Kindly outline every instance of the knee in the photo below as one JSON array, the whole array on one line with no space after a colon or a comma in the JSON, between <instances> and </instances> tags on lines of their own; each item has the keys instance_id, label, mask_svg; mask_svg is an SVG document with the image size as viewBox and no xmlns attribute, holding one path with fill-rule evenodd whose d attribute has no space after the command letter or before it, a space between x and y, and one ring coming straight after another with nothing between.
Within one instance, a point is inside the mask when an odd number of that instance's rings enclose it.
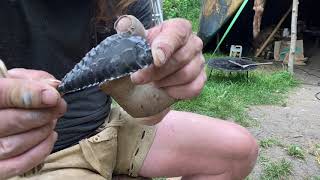
<instances>
[{"instance_id":1,"label":"knee","mask_svg":"<svg viewBox=\"0 0 320 180\"><path fill-rule=\"evenodd\" d=\"M233 157L235 157L238 159L246 159L255 161L258 155L259 147L256 140L251 134L249 131L242 127L238 126L236 129L235 135L236 137L234 142L233 143L234 152L233 153Z\"/></svg>"},{"instance_id":2,"label":"knee","mask_svg":"<svg viewBox=\"0 0 320 180\"><path fill-rule=\"evenodd\" d=\"M249 132L249 131L242 127L236 125L233 130L233 137L234 139L232 145L230 145L232 148L231 157L232 155L232 174L237 176L238 177L245 177L251 172L254 167L256 163L257 157L258 157L259 147L256 140Z\"/></svg>"}]
</instances>

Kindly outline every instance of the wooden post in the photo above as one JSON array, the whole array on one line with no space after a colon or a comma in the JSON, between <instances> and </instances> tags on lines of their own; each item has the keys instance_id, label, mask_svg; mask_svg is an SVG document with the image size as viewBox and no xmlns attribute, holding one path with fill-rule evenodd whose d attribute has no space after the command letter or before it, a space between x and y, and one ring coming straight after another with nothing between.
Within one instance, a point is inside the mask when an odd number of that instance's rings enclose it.
<instances>
[{"instance_id":1,"label":"wooden post","mask_svg":"<svg viewBox=\"0 0 320 180\"><path fill-rule=\"evenodd\" d=\"M292 13L291 33L291 38L290 51L288 64L288 68L289 72L293 74L294 72L294 65L296 50L297 32L297 28L298 10L299 0L293 0Z\"/></svg>"},{"instance_id":2,"label":"wooden post","mask_svg":"<svg viewBox=\"0 0 320 180\"><path fill-rule=\"evenodd\" d=\"M258 51L255 55L255 57L258 57L266 47L268 44L272 39L283 23L290 13L292 8L290 7L288 10L281 19L273 31L269 36L265 42L263 44L258 50Z\"/></svg>"}]
</instances>

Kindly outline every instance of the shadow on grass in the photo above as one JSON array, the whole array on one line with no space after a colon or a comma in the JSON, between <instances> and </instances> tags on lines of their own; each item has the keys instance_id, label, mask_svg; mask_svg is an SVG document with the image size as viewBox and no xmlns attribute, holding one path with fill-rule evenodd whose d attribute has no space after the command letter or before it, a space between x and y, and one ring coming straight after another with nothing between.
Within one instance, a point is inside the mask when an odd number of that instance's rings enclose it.
<instances>
[{"instance_id":1,"label":"shadow on grass","mask_svg":"<svg viewBox=\"0 0 320 180\"><path fill-rule=\"evenodd\" d=\"M297 86L298 82L287 72L276 72L270 73L258 71L250 73L248 78L243 74L235 74L223 73L219 71L214 71L208 80L200 96L192 100L182 101L174 105L174 109L183 111L187 111L201 114L223 119L231 119L244 126L250 126L254 125L254 121L249 117L246 111L249 106L258 105L280 105L284 103L289 90Z\"/></svg>"}]
</instances>

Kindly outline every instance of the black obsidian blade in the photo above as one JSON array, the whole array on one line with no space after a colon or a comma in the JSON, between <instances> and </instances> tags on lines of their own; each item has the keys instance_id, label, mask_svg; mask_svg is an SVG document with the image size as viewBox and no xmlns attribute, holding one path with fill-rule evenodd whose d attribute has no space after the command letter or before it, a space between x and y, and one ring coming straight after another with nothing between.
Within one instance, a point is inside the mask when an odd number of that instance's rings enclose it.
<instances>
[{"instance_id":1,"label":"black obsidian blade","mask_svg":"<svg viewBox=\"0 0 320 180\"><path fill-rule=\"evenodd\" d=\"M58 88L58 91L63 94L74 92L93 86L97 85L106 81L110 81L130 74L138 70L146 67L152 64L153 60L150 47L146 40L139 36L134 36L123 34L116 34L107 38L103 41L96 47L89 51L83 59L62 79L62 82Z\"/></svg>"}]
</instances>

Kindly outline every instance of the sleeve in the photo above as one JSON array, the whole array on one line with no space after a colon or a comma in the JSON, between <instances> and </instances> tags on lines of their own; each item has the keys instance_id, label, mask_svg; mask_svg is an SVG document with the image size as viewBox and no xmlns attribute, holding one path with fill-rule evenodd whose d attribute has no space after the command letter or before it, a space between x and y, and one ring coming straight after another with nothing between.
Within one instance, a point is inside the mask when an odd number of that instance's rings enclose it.
<instances>
[{"instance_id":1,"label":"sleeve","mask_svg":"<svg viewBox=\"0 0 320 180\"><path fill-rule=\"evenodd\" d=\"M128 14L132 15L138 18L142 23L145 27L147 29L148 29L154 26L154 24L152 18L152 10L151 1L149 0L137 0L136 2L131 5L130 6L128 10Z\"/></svg>"}]
</instances>

